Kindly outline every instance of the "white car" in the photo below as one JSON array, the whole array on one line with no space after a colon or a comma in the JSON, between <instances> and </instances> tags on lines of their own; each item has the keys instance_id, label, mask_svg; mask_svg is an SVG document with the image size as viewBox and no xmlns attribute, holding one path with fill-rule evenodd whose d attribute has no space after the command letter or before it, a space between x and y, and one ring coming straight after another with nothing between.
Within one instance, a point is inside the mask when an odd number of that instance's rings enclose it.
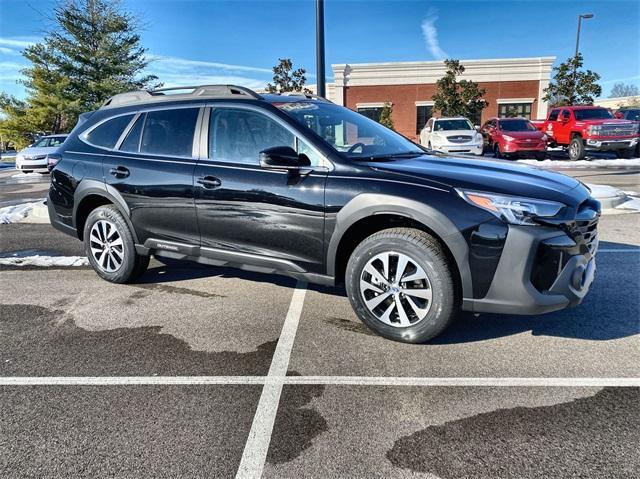
<instances>
[{"instance_id":1,"label":"white car","mask_svg":"<svg viewBox=\"0 0 640 479\"><path fill-rule=\"evenodd\" d=\"M36 170L47 170L47 155L56 151L58 147L62 145L68 135L51 135L43 137L30 146L18 152L16 159L16 169L26 173Z\"/></svg>"},{"instance_id":2,"label":"white car","mask_svg":"<svg viewBox=\"0 0 640 479\"><path fill-rule=\"evenodd\" d=\"M470 153L479 156L483 154L484 143L482 135L473 125L469 120L463 117L456 117L454 118L431 118L420 133L420 141L421 145L433 150L445 153Z\"/></svg>"}]
</instances>

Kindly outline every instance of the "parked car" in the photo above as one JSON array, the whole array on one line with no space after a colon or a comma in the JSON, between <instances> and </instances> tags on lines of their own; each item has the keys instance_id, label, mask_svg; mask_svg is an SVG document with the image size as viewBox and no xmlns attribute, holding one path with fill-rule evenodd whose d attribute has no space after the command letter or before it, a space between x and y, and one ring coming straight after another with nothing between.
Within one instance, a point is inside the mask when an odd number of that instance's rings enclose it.
<instances>
[{"instance_id":1,"label":"parked car","mask_svg":"<svg viewBox=\"0 0 640 479\"><path fill-rule=\"evenodd\" d=\"M546 158L547 136L541 132L528 120L524 118L492 118L486 122L481 129L485 142L486 149L493 152L496 158L510 158L515 159L519 157L534 157L538 160L543 160Z\"/></svg>"},{"instance_id":2,"label":"parked car","mask_svg":"<svg viewBox=\"0 0 640 479\"><path fill-rule=\"evenodd\" d=\"M424 342L444 331L459 309L480 313L539 314L581 303L594 278L600 205L582 183L565 175L524 165L485 159L467 163L428 151L360 114L317 97L258 94L246 88L226 85L198 87L181 95L167 90L129 92L112 97L101 109L84 115L57 154L59 160L53 169L47 205L52 226L83 241L89 261L99 276L113 283L131 283L146 270L150 256L190 259L201 263L289 275L305 281L330 285L345 283L348 297L358 317L377 334L399 341Z\"/></svg>"},{"instance_id":3,"label":"parked car","mask_svg":"<svg viewBox=\"0 0 640 479\"><path fill-rule=\"evenodd\" d=\"M35 143L17 153L16 160L16 169L25 173L29 173L35 170L42 170L47 171L48 160L47 158L48 154L55 152L64 142L68 135L50 135L39 138Z\"/></svg>"},{"instance_id":4,"label":"parked car","mask_svg":"<svg viewBox=\"0 0 640 479\"><path fill-rule=\"evenodd\" d=\"M640 137L640 107L635 107L625 107L621 108L615 112L614 116L619 119L624 119L632 121L637 122L637 132ZM640 159L640 141L637 141L633 156Z\"/></svg>"},{"instance_id":5,"label":"parked car","mask_svg":"<svg viewBox=\"0 0 640 479\"><path fill-rule=\"evenodd\" d=\"M440 152L447 153L471 153L479 156L483 154L483 140L482 136L468 119L461 117L453 118L432 118L427 122L420 135L420 143L429 149Z\"/></svg>"},{"instance_id":6,"label":"parked car","mask_svg":"<svg viewBox=\"0 0 640 479\"><path fill-rule=\"evenodd\" d=\"M618 158L625 158L630 157L638 142L637 125L630 121L617 119L605 108L593 106L568 106L555 108L550 111L547 120L532 122L538 129L546 134L550 142L550 146L562 146L567 148L570 160L580 160L584 158L588 150L607 151L615 151Z\"/></svg>"}]
</instances>

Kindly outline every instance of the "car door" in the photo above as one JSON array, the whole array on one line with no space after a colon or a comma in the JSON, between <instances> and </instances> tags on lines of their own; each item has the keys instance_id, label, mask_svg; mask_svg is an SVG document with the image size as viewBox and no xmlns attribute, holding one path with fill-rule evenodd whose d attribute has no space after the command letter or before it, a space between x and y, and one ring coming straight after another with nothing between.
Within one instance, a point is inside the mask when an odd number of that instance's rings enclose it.
<instances>
[{"instance_id":1,"label":"car door","mask_svg":"<svg viewBox=\"0 0 640 479\"><path fill-rule=\"evenodd\" d=\"M431 120L430 118L421 132L421 140L420 142L422 146L428 146L430 138L431 133L432 133L434 121L432 117Z\"/></svg>"},{"instance_id":2,"label":"car door","mask_svg":"<svg viewBox=\"0 0 640 479\"><path fill-rule=\"evenodd\" d=\"M205 157L199 160L196 170L196 207L201 238L201 255L234 263L264 266L265 271L276 270L322 273L324 268L323 240L325 207L324 202L324 191L328 167L319 153L297 136L293 130L275 115L254 107L214 105L207 113L203 131L203 141L207 143ZM260 167L259 152L275 146L290 146L309 158L311 167L300 172L295 172Z\"/></svg>"},{"instance_id":3,"label":"car door","mask_svg":"<svg viewBox=\"0 0 640 479\"><path fill-rule=\"evenodd\" d=\"M197 124L204 110L197 106L187 106L140 111L135 117L114 149L103 157L103 172L108 189L124 200L140 243L150 247L178 251L173 242L198 246L200 240L197 225L194 198L193 176L196 163L194 148L197 156L197 142L194 138Z\"/></svg>"},{"instance_id":4,"label":"car door","mask_svg":"<svg viewBox=\"0 0 640 479\"><path fill-rule=\"evenodd\" d=\"M570 110L566 109L562 109L554 126L555 137L558 143L563 144L569 144L571 137L571 124L572 126L571 117L572 114Z\"/></svg>"}]
</instances>

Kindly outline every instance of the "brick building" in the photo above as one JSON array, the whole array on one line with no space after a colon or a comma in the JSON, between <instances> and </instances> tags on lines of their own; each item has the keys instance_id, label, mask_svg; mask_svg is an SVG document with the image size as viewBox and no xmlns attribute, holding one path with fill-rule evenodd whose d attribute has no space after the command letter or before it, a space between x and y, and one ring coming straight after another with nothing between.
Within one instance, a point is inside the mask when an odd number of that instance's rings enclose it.
<instances>
[{"instance_id":1,"label":"brick building","mask_svg":"<svg viewBox=\"0 0 640 479\"><path fill-rule=\"evenodd\" d=\"M333 65L334 84L327 85L327 96L334 102L358 111L374 119L379 118L380 111L385 101L390 101L393 106L393 119L396 131L408 137L418 141L420 130L433 113L433 97L436 81L445 74L443 61L411 62L348 64ZM486 90L487 107L483 110L482 118L471 119L478 124L493 116L505 116L508 110L512 109L522 116L534 119L546 117L547 105L542 99L544 88L548 87L554 57L525 58L477 60L460 61L466 70L460 79L473 80Z\"/></svg>"}]
</instances>

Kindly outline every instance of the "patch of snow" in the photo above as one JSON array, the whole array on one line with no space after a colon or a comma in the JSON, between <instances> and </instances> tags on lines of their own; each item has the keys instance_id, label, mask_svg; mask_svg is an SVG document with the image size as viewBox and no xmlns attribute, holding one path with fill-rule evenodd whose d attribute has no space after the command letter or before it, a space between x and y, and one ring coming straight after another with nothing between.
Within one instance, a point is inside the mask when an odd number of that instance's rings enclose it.
<instances>
[{"instance_id":1,"label":"patch of snow","mask_svg":"<svg viewBox=\"0 0 640 479\"><path fill-rule=\"evenodd\" d=\"M630 198L629 200L617 206L616 208L619 209L631 210L640 211L640 198Z\"/></svg>"},{"instance_id":2,"label":"patch of snow","mask_svg":"<svg viewBox=\"0 0 640 479\"><path fill-rule=\"evenodd\" d=\"M11 266L25 266L48 267L77 267L88 266L89 262L86 257L76 256L46 256L36 255L34 256L12 257L0 258L0 265Z\"/></svg>"},{"instance_id":3,"label":"patch of snow","mask_svg":"<svg viewBox=\"0 0 640 479\"><path fill-rule=\"evenodd\" d=\"M44 176L42 174L37 172L33 172L29 173L19 172L19 173L12 175L11 178L15 178L34 177L40 177Z\"/></svg>"},{"instance_id":4,"label":"patch of snow","mask_svg":"<svg viewBox=\"0 0 640 479\"><path fill-rule=\"evenodd\" d=\"M517 160L518 163L522 163L545 168L554 167L602 167L640 167L640 158L634 158L632 159L599 159L574 161L562 160L554 160L548 159L541 161L527 159L521 160Z\"/></svg>"},{"instance_id":5,"label":"patch of snow","mask_svg":"<svg viewBox=\"0 0 640 479\"><path fill-rule=\"evenodd\" d=\"M32 217L36 217L40 219L43 217L43 209L46 214L46 206L42 200L38 202L29 202L0 208L0 224L10 224L24 221L28 218ZM42 221L34 221L38 223Z\"/></svg>"},{"instance_id":6,"label":"patch of snow","mask_svg":"<svg viewBox=\"0 0 640 479\"><path fill-rule=\"evenodd\" d=\"M594 184L586 183L586 185L591 191L592 196L596 198L608 198L625 197L625 193L618 189L614 187L608 185Z\"/></svg>"}]
</instances>

